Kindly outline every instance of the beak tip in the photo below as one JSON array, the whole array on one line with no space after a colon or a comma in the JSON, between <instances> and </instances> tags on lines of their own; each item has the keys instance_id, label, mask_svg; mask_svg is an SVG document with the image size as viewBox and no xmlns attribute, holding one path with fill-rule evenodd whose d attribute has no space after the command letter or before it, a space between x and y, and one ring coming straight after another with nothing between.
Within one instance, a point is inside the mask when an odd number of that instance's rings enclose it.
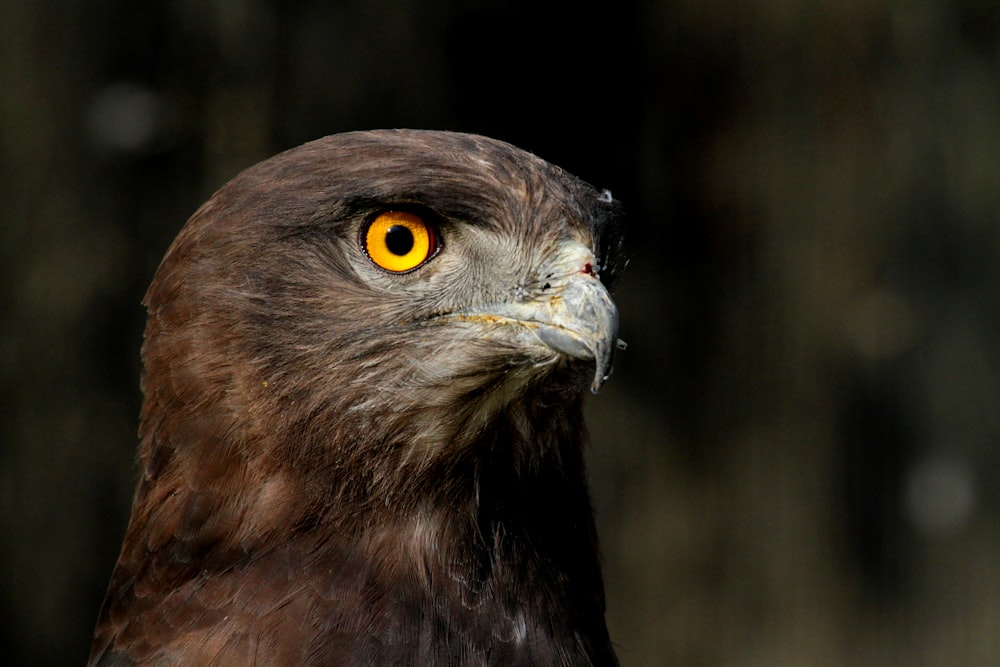
<instances>
[{"instance_id":1,"label":"beak tip","mask_svg":"<svg viewBox=\"0 0 1000 667\"><path fill-rule=\"evenodd\" d=\"M590 388L591 393L596 395L611 376L613 371L613 354L603 359L599 359L595 360L595 372L593 381Z\"/></svg>"}]
</instances>

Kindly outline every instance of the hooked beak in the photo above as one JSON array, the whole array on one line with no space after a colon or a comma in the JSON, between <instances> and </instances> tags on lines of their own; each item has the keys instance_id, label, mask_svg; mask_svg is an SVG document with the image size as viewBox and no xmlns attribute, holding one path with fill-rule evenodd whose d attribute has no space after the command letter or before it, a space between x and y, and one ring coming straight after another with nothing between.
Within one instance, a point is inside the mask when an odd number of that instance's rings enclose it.
<instances>
[{"instance_id":1,"label":"hooked beak","mask_svg":"<svg viewBox=\"0 0 1000 667\"><path fill-rule=\"evenodd\" d=\"M596 394L610 374L615 351L618 346L618 313L614 301L596 274L597 261L589 248L575 241L565 241L546 266L545 274L553 277L538 294L529 294L525 298L492 305L476 313L461 313L464 317L498 319L505 324L515 324L532 333L537 340L550 349L575 359L594 362L596 368L590 390Z\"/></svg>"}]
</instances>

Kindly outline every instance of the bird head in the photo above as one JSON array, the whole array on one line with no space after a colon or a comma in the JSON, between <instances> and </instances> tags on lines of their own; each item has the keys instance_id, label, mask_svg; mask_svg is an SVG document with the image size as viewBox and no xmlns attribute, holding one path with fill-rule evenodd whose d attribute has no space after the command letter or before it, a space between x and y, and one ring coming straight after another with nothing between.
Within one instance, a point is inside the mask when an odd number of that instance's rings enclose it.
<instances>
[{"instance_id":1,"label":"bird head","mask_svg":"<svg viewBox=\"0 0 1000 667\"><path fill-rule=\"evenodd\" d=\"M527 395L538 396L552 409L575 402L586 387L596 391L608 376L617 339L617 311L608 290L615 277L620 245L617 204L609 196L529 153L499 141L458 133L396 130L339 134L290 150L245 171L218 192L192 216L165 257L145 298L149 314L143 353L145 365L143 429L145 467L155 473L170 457L156 452L169 433L169 450L195 446L228 465L330 469L366 457L374 478L388 477L373 460L396 472L411 459L425 462L474 439L496 416Z\"/></svg>"}]
</instances>

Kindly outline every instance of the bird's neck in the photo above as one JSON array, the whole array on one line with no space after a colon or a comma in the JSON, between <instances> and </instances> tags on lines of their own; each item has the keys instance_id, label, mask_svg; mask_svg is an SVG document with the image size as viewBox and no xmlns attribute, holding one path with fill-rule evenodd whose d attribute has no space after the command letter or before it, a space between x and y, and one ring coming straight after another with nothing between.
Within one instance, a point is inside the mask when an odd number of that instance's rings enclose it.
<instances>
[{"instance_id":1,"label":"bird's neck","mask_svg":"<svg viewBox=\"0 0 1000 667\"><path fill-rule=\"evenodd\" d=\"M499 646L518 651L530 646L558 650L563 657L582 650L592 657L610 655L604 620L604 594L591 507L583 467L579 431L565 422L577 418L563 409L544 417L523 414L520 406L495 422L462 456L447 463L449 471L428 471L425 484L449 480L417 504L393 508L357 530L350 549L377 572L380 584L388 582L399 605L378 611L392 622L406 623L413 609L423 621L447 623L462 640L488 654ZM329 540L330 556L336 563L343 559L343 540ZM583 645L553 647L564 637L577 637ZM545 433L525 429L528 424L548 424ZM539 657L538 664L555 664L564 658Z\"/></svg>"},{"instance_id":2,"label":"bird's neck","mask_svg":"<svg viewBox=\"0 0 1000 667\"><path fill-rule=\"evenodd\" d=\"M320 645L323 633L352 635L350 652L373 655L407 636L406 651L426 652L427 664L446 660L448 646L468 646L469 655L495 656L494 664L514 664L528 654L536 665L585 662L614 664L604 622L604 598L593 522L582 463L577 406L513 406L477 438L453 449L456 455L411 475L405 488L420 492L408 502L400 495L366 499L363 505L287 495L301 486L279 472L261 481L251 471L224 464L227 474L248 476L239 483L248 490L237 502L224 498L216 484L197 489L176 480L199 480L193 471L172 470L156 477L155 457L147 459L146 482L140 486L126 544L112 581L98 632L111 632L116 618L162 618L181 597L189 604L206 604L229 619L226 632L241 633L247 610L259 609L266 600L288 600L287 617L303 625L287 633L301 632L302 646ZM393 664L395 657L385 653L383 664Z\"/></svg>"}]
</instances>

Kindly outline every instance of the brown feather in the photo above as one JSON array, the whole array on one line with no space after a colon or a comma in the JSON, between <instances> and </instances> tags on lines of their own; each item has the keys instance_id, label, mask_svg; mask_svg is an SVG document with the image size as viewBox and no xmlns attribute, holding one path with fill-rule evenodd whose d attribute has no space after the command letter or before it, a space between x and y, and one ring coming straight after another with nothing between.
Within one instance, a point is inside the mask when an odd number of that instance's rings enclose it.
<instances>
[{"instance_id":1,"label":"brown feather","mask_svg":"<svg viewBox=\"0 0 1000 667\"><path fill-rule=\"evenodd\" d=\"M436 316L466 304L507 298L512 289L543 289L537 263L560 239L575 238L594 249L610 282L619 244L615 204L580 181L526 152L483 137L440 132L384 131L331 136L282 154L242 173L196 212L171 246L148 291L139 458L141 474L126 535L96 630L90 664L345 665L395 664L616 665L604 621L604 595L582 453L586 440L580 405L590 369L577 360L484 337L474 327ZM419 271L394 277L372 269L358 246L358 226L375 211L408 206L439 221L446 250Z\"/></svg>"}]
</instances>

